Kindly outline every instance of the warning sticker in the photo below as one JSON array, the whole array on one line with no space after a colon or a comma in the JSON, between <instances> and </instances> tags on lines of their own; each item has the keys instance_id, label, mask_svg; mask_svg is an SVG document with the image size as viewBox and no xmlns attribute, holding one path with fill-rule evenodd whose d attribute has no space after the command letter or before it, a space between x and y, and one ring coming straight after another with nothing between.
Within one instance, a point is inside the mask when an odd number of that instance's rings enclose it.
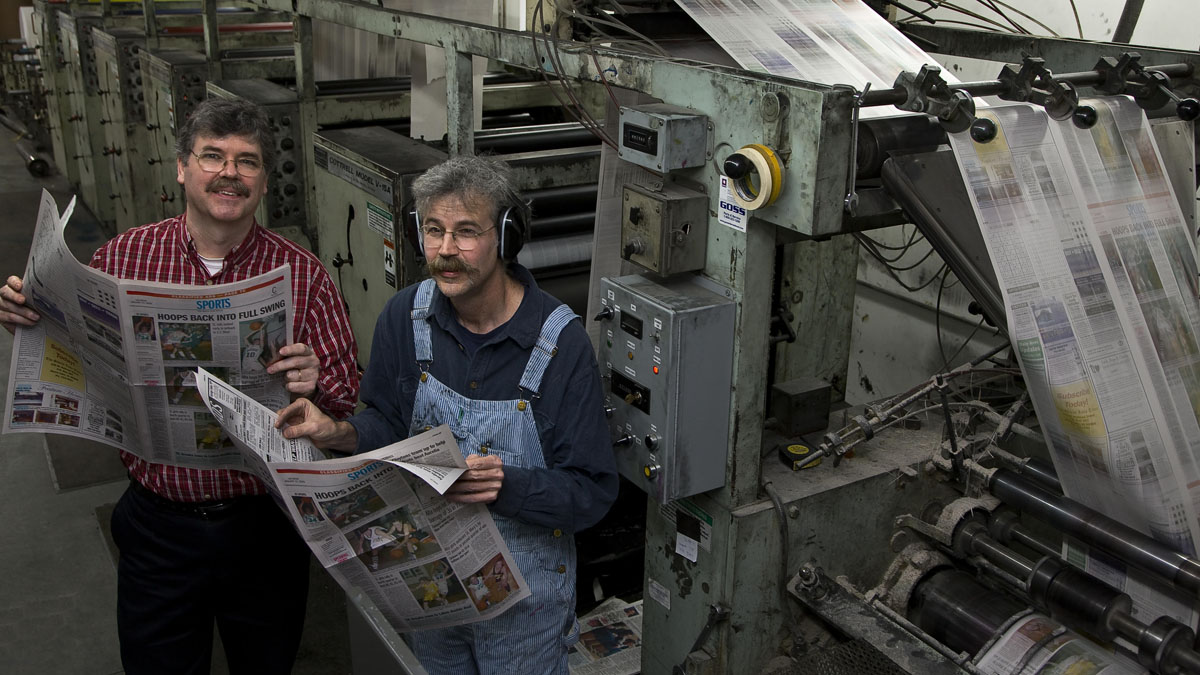
<instances>
[{"instance_id":1,"label":"warning sticker","mask_svg":"<svg viewBox=\"0 0 1200 675\"><path fill-rule=\"evenodd\" d=\"M375 204L367 202L367 221L368 227L382 236L386 239L390 240L395 236L394 219L391 212Z\"/></svg>"}]
</instances>

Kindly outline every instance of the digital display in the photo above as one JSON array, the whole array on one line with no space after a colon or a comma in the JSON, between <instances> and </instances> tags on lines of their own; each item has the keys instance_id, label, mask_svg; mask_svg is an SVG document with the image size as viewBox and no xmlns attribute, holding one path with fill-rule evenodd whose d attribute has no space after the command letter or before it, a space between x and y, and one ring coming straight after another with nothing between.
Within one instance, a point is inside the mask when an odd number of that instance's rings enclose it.
<instances>
[{"instance_id":1,"label":"digital display","mask_svg":"<svg viewBox=\"0 0 1200 675\"><path fill-rule=\"evenodd\" d=\"M643 330L643 324L642 320L626 311L620 313L620 328L635 338L641 339Z\"/></svg>"},{"instance_id":2,"label":"digital display","mask_svg":"<svg viewBox=\"0 0 1200 675\"><path fill-rule=\"evenodd\" d=\"M631 124L626 123L624 126L622 145L628 148L652 155L657 154L658 142L658 132L646 128Z\"/></svg>"}]
</instances>

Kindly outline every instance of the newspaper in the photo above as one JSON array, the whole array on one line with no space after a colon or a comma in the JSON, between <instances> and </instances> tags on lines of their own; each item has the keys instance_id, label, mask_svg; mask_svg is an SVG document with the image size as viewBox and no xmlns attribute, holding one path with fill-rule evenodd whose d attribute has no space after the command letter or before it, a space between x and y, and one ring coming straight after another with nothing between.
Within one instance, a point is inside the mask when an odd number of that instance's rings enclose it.
<instances>
[{"instance_id":1,"label":"newspaper","mask_svg":"<svg viewBox=\"0 0 1200 675\"><path fill-rule=\"evenodd\" d=\"M861 90L868 84L875 89L890 89L901 72L917 72L925 64L936 65L936 61L900 32L883 17L859 0L832 2L828 0L675 0L677 4L711 36L745 69L830 85L848 85ZM867 117L898 114L894 106L862 109L860 116ZM951 83L959 81L950 73L943 70L942 79Z\"/></svg>"},{"instance_id":2,"label":"newspaper","mask_svg":"<svg viewBox=\"0 0 1200 675\"><path fill-rule=\"evenodd\" d=\"M531 593L485 505L457 504L441 497L467 467L449 427L444 425L387 447L346 458L319 460L323 454L306 439L286 439L273 426L276 414L202 368L198 374L199 394L238 448L249 457L250 470L265 482L320 562L347 592L359 591L371 600L398 632L463 624L498 616Z\"/></svg>"},{"instance_id":3,"label":"newspaper","mask_svg":"<svg viewBox=\"0 0 1200 675\"><path fill-rule=\"evenodd\" d=\"M1105 651L1097 645L1063 627L1059 622L1040 614L1029 614L1019 619L1005 631L1001 637L988 647L976 658L975 663L979 670L988 675L1073 675L1079 673L1114 675L1143 675L1149 671L1123 656Z\"/></svg>"},{"instance_id":4,"label":"newspaper","mask_svg":"<svg viewBox=\"0 0 1200 675\"><path fill-rule=\"evenodd\" d=\"M642 621L642 600L629 604L617 598L610 598L580 619L581 629L579 641L569 649L568 664L571 675L635 675L640 672Z\"/></svg>"},{"instance_id":5,"label":"newspaper","mask_svg":"<svg viewBox=\"0 0 1200 675\"><path fill-rule=\"evenodd\" d=\"M74 200L60 216L53 198L44 190L25 276L24 295L42 318L36 326L16 330L7 394L10 414L4 417L3 432L36 432L72 435L109 444L153 462L209 469L245 469L244 460L206 409L196 387L195 368L203 366L268 406L281 407L290 401L282 376L269 376L264 369L281 347L293 341L291 271L288 265L243 282L208 286L169 284L122 280L77 262L61 235L74 207Z\"/></svg>"},{"instance_id":6,"label":"newspaper","mask_svg":"<svg viewBox=\"0 0 1200 675\"><path fill-rule=\"evenodd\" d=\"M1001 132L990 144L976 144L963 133L951 138L1000 283L1008 314L1009 331L1065 494L1192 556L1200 529L1197 517L1200 477L1194 457L1200 448L1200 355L1195 340L1198 315L1195 250L1143 113L1127 98L1091 100L1101 119L1091 131L1049 121L1044 112L1026 105L1005 106L980 113L996 121Z\"/></svg>"}]
</instances>

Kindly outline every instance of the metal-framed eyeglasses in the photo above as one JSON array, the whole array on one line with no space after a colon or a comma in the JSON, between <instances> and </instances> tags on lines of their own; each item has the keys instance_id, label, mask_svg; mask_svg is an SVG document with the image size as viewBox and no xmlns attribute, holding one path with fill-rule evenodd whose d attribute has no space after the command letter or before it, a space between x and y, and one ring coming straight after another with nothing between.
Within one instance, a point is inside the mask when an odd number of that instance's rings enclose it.
<instances>
[{"instance_id":1,"label":"metal-framed eyeglasses","mask_svg":"<svg viewBox=\"0 0 1200 675\"><path fill-rule=\"evenodd\" d=\"M202 171L209 173L217 173L223 171L226 165L231 162L234 164L235 170L241 177L255 177L261 174L264 167L262 161L255 157L241 157L231 160L215 152L204 152L200 153L190 152L197 160L197 164Z\"/></svg>"},{"instance_id":2,"label":"metal-framed eyeglasses","mask_svg":"<svg viewBox=\"0 0 1200 675\"><path fill-rule=\"evenodd\" d=\"M453 240L457 249L464 251L470 251L476 248L479 238L485 233L495 228L495 226L481 229L471 226L465 226L451 231L437 225L426 225L421 228L425 246L429 248L436 248L441 246L446 235L449 234Z\"/></svg>"}]
</instances>

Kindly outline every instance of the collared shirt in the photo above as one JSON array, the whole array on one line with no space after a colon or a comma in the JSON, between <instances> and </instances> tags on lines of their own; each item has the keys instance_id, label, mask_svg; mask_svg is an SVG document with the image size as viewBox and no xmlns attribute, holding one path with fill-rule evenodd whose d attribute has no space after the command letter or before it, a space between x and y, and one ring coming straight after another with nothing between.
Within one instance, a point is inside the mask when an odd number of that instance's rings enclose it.
<instances>
[{"instance_id":1,"label":"collared shirt","mask_svg":"<svg viewBox=\"0 0 1200 675\"><path fill-rule=\"evenodd\" d=\"M499 514L532 524L574 532L591 526L604 516L617 494L618 480L595 356L583 325L575 320L566 326L559 337L556 353L545 372L538 398L533 398L517 386L544 321L561 302L539 289L527 269L515 264L509 267L510 274L525 286L525 295L513 318L469 356L461 344L469 339L447 297L435 291L429 315L433 358L430 372L440 382L471 399L496 400L528 399L533 409L547 469L534 469L505 466L503 486L491 508ZM379 448L407 437L419 378L411 316L417 286L410 286L390 299L377 322L370 363L363 378L362 400L367 408L348 420L358 431L358 452Z\"/></svg>"},{"instance_id":2,"label":"collared shirt","mask_svg":"<svg viewBox=\"0 0 1200 675\"><path fill-rule=\"evenodd\" d=\"M185 215L136 228L123 233L97 249L89 265L122 279L203 285L241 281L290 263L292 273L294 313L293 340L311 346L321 363L314 403L338 419L350 415L355 405L359 386L356 358L356 345L341 296L320 261L307 250L255 224L246 238L226 255L223 267L216 275L209 275L186 227ZM176 501L210 501L246 495L266 494L265 486L251 474L227 469L205 470L149 462L123 451L121 456L132 477L157 494Z\"/></svg>"}]
</instances>

